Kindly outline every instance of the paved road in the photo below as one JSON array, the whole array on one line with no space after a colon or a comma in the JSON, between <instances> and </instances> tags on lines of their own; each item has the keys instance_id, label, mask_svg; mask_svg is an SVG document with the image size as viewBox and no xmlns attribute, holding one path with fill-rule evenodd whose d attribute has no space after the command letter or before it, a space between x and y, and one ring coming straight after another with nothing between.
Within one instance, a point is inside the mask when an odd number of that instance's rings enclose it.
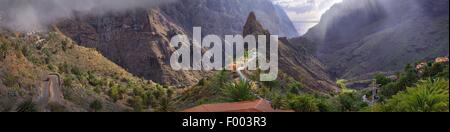
<instances>
[{"instance_id":1,"label":"paved road","mask_svg":"<svg viewBox=\"0 0 450 132\"><path fill-rule=\"evenodd\" d=\"M250 55L250 59L248 59L245 63L241 62L243 63L239 63L238 62L239 66L236 71L239 75L241 79L245 81L249 81L248 77L247 77L241 72L244 70L247 68L248 68L249 64L254 61L256 61L257 57L258 56L256 52L252 52Z\"/></svg>"},{"instance_id":2,"label":"paved road","mask_svg":"<svg viewBox=\"0 0 450 132\"><path fill-rule=\"evenodd\" d=\"M236 70L236 71L239 75L242 80L244 81L256 83L256 82L250 79L248 79L248 77L242 73L242 71L247 69L250 63L257 60L258 53L255 51L249 54L250 58L244 63L243 62L241 63L236 63L239 64L237 69ZM258 98L261 99L265 99L263 98L257 94L252 91L253 95L254 95ZM244 60L246 59L241 59Z\"/></svg>"}]
</instances>

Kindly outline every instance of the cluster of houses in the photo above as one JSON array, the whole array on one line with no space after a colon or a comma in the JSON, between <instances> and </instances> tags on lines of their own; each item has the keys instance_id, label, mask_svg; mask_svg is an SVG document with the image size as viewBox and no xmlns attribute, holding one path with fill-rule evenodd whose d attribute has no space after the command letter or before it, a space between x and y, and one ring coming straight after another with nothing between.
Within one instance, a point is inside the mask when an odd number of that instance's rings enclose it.
<instances>
[{"instance_id":1,"label":"cluster of houses","mask_svg":"<svg viewBox=\"0 0 450 132\"><path fill-rule=\"evenodd\" d=\"M435 58L433 62L436 63L447 63L449 62L449 58L447 57L439 57ZM420 62L420 63L416 65L416 70L420 70L428 64L428 62L423 61L425 62Z\"/></svg>"}]
</instances>

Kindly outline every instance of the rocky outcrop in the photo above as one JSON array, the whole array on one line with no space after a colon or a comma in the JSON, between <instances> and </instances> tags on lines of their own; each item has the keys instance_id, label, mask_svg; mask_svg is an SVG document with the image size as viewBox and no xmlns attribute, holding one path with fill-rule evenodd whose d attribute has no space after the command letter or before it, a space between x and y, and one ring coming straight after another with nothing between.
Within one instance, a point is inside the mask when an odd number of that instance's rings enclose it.
<instances>
[{"instance_id":1,"label":"rocky outcrop","mask_svg":"<svg viewBox=\"0 0 450 132\"><path fill-rule=\"evenodd\" d=\"M449 5L448 0L435 0L431 1L415 0L344 0L344 2L334 6L322 16L321 22L316 26L309 30L304 36L308 40L314 42L306 47L315 51L315 55L325 64L329 67L329 71L337 77L342 78L353 78L380 71L387 72L399 70L408 63L414 63L418 61L440 56L447 56L449 51L448 26Z\"/></svg>"},{"instance_id":2,"label":"rocky outcrop","mask_svg":"<svg viewBox=\"0 0 450 132\"><path fill-rule=\"evenodd\" d=\"M191 36L193 27L198 26L202 27L202 35L215 34L221 36L230 34L234 35L242 32L247 12L254 10L259 14L263 14L258 18L263 21L265 26L271 27L271 31L278 33L282 36L298 36L297 32L290 22L288 18L280 18L288 16L283 11L275 10L274 4L267 0L191 0L187 1L179 1L156 8L150 9L132 10L121 13L111 13L100 16L96 16L87 14L79 14L73 19L65 20L57 25L61 31L72 38L80 44L84 46L97 49L105 56L134 74L159 83L178 86L183 86L195 84L204 74L197 71L173 71L170 65L169 60L172 53L175 49L169 46L170 39L175 35L180 34L186 34Z\"/></svg>"},{"instance_id":3,"label":"rocky outcrop","mask_svg":"<svg viewBox=\"0 0 450 132\"><path fill-rule=\"evenodd\" d=\"M164 84L179 86L194 85L201 76L200 72L178 71L173 71L170 66L170 56L176 50L168 44L170 44L170 38L177 34L186 34L184 29L171 22L157 9L149 10L136 10L118 14L112 13L102 16L81 16L74 20L68 20L57 24L61 31L72 38L83 46L95 48L105 56L126 69L130 72L138 76Z\"/></svg>"},{"instance_id":4,"label":"rocky outcrop","mask_svg":"<svg viewBox=\"0 0 450 132\"><path fill-rule=\"evenodd\" d=\"M244 25L247 19L247 15L251 12L255 12L258 17L257 19L272 33L285 37L295 37L299 36L294 26L284 11L275 5L269 0L187 0L181 1L161 7L164 13L181 26L185 28L189 33L192 31L192 27L199 26L203 28L202 31L204 35L209 34L215 34L220 36L229 35L240 34L243 29L242 25Z\"/></svg>"},{"instance_id":5,"label":"rocky outcrop","mask_svg":"<svg viewBox=\"0 0 450 132\"><path fill-rule=\"evenodd\" d=\"M305 48L300 45L294 45L289 42L287 38L284 37L279 39L278 46L279 44L279 68L282 73L290 76L299 81L307 87L305 88L315 91L330 92L334 92L338 90L338 89L334 83L329 77L325 70L324 66L314 56L309 54ZM252 12L249 16L247 21L244 27L243 35L264 35L271 36L270 32L263 27L256 19L256 15Z\"/></svg>"}]
</instances>

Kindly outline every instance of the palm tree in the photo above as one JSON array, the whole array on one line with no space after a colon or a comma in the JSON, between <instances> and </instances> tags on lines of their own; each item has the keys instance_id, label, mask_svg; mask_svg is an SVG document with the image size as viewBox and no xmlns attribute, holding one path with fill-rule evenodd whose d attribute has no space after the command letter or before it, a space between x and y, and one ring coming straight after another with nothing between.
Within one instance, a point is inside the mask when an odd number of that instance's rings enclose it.
<instances>
[{"instance_id":1,"label":"palm tree","mask_svg":"<svg viewBox=\"0 0 450 132\"><path fill-rule=\"evenodd\" d=\"M239 80L241 81L230 83L228 83L222 91L223 93L224 100L227 101L234 102L243 101L255 99L255 96L252 94L251 87L250 83L246 81L242 80Z\"/></svg>"},{"instance_id":2,"label":"palm tree","mask_svg":"<svg viewBox=\"0 0 450 132\"><path fill-rule=\"evenodd\" d=\"M406 91L398 93L398 94L393 96L391 99L387 100L383 107L383 111L404 112L449 112L449 89L448 80L441 79L437 79L433 80L429 79L427 80L423 80L418 83L415 87L409 87Z\"/></svg>"}]
</instances>

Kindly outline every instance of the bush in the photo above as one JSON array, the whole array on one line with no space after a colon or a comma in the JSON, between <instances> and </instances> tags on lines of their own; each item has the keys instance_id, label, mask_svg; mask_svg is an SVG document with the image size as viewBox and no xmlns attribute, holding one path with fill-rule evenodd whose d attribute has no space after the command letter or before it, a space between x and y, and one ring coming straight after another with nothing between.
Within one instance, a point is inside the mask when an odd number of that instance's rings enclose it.
<instances>
[{"instance_id":1,"label":"bush","mask_svg":"<svg viewBox=\"0 0 450 132\"><path fill-rule=\"evenodd\" d=\"M301 83L297 81L296 81L289 83L287 87L288 87L290 93L296 94L300 93L300 89L304 88L303 87Z\"/></svg>"},{"instance_id":2,"label":"bush","mask_svg":"<svg viewBox=\"0 0 450 132\"><path fill-rule=\"evenodd\" d=\"M245 101L255 99L255 96L252 94L251 89L251 85L246 81L242 80L237 82L232 83L228 83L222 91L223 91L224 102L225 101L230 102L234 102Z\"/></svg>"},{"instance_id":3,"label":"bush","mask_svg":"<svg viewBox=\"0 0 450 132\"><path fill-rule=\"evenodd\" d=\"M110 92L108 93L110 93L110 97L115 101L119 100L120 96L120 86L116 84L115 86L114 84L111 88Z\"/></svg>"},{"instance_id":4,"label":"bush","mask_svg":"<svg viewBox=\"0 0 450 132\"><path fill-rule=\"evenodd\" d=\"M164 112L171 112L175 111L174 102L172 101L173 99L171 95L167 94L166 95L159 99L158 103L159 105L157 109L157 111Z\"/></svg>"},{"instance_id":5,"label":"bush","mask_svg":"<svg viewBox=\"0 0 450 132\"><path fill-rule=\"evenodd\" d=\"M88 74L88 78L87 78L90 85L94 86L94 87L103 85L106 83L102 81L101 78L100 78L96 76L92 73L89 72Z\"/></svg>"},{"instance_id":6,"label":"bush","mask_svg":"<svg viewBox=\"0 0 450 132\"><path fill-rule=\"evenodd\" d=\"M144 108L144 103L143 99L139 96L135 96L131 101L130 103L132 106L135 112L142 112Z\"/></svg>"},{"instance_id":7,"label":"bush","mask_svg":"<svg viewBox=\"0 0 450 132\"><path fill-rule=\"evenodd\" d=\"M4 43L0 43L0 61L2 61L6 56L8 48L6 44Z\"/></svg>"},{"instance_id":8,"label":"bush","mask_svg":"<svg viewBox=\"0 0 450 132\"><path fill-rule=\"evenodd\" d=\"M317 103L317 106L320 112L337 112L337 106L335 105L334 104L330 99L319 98Z\"/></svg>"},{"instance_id":9,"label":"bush","mask_svg":"<svg viewBox=\"0 0 450 132\"><path fill-rule=\"evenodd\" d=\"M3 80L3 84L7 87L18 87L18 82L19 78L13 75L7 73L6 75L5 73L5 76Z\"/></svg>"},{"instance_id":10,"label":"bush","mask_svg":"<svg viewBox=\"0 0 450 132\"><path fill-rule=\"evenodd\" d=\"M363 102L361 97L360 97L355 93L345 93L338 96L337 99L339 103L339 107L340 111L345 112L353 112L360 111L362 108L367 106L367 104Z\"/></svg>"},{"instance_id":11,"label":"bush","mask_svg":"<svg viewBox=\"0 0 450 132\"><path fill-rule=\"evenodd\" d=\"M103 107L102 102L98 100L93 100L95 101L91 102L89 106L91 110L93 110L95 112L101 111Z\"/></svg>"},{"instance_id":12,"label":"bush","mask_svg":"<svg viewBox=\"0 0 450 132\"><path fill-rule=\"evenodd\" d=\"M449 84L448 80L441 79L437 79L433 80L429 79L425 80L419 82L415 87L410 87L405 91L398 94L387 100L383 106L382 104L382 111L391 112L449 112Z\"/></svg>"},{"instance_id":13,"label":"bush","mask_svg":"<svg viewBox=\"0 0 450 132\"><path fill-rule=\"evenodd\" d=\"M19 105L16 109L17 112L38 112L38 110L36 105L32 100L29 100L25 101L19 104Z\"/></svg>"},{"instance_id":14,"label":"bush","mask_svg":"<svg viewBox=\"0 0 450 132\"><path fill-rule=\"evenodd\" d=\"M217 93L221 91L221 89L223 89L229 81L228 76L229 78L229 74L228 71L223 70L221 71L214 76L210 82L211 83L207 85L207 87L212 89L214 93Z\"/></svg>"},{"instance_id":15,"label":"bush","mask_svg":"<svg viewBox=\"0 0 450 132\"><path fill-rule=\"evenodd\" d=\"M69 88L73 86L74 78L70 76L67 76L67 77L63 79L63 86L65 86L65 87Z\"/></svg>"},{"instance_id":16,"label":"bush","mask_svg":"<svg viewBox=\"0 0 450 132\"><path fill-rule=\"evenodd\" d=\"M379 73L377 74L376 74L374 78L376 81L376 83L381 85L382 86L386 85L391 82L392 82L392 80L384 75Z\"/></svg>"},{"instance_id":17,"label":"bush","mask_svg":"<svg viewBox=\"0 0 450 132\"><path fill-rule=\"evenodd\" d=\"M318 102L314 96L307 94L303 94L299 95L288 95L287 99L286 108L295 110L297 112L319 112Z\"/></svg>"},{"instance_id":18,"label":"bush","mask_svg":"<svg viewBox=\"0 0 450 132\"><path fill-rule=\"evenodd\" d=\"M406 89L407 87L411 87L412 86L418 81L419 77L417 72L415 68L413 68L409 63L404 69L404 71L403 72L398 74L399 78L397 81L389 83L385 85L381 88L381 94L386 97L389 97L394 95L401 91L407 90Z\"/></svg>"}]
</instances>

